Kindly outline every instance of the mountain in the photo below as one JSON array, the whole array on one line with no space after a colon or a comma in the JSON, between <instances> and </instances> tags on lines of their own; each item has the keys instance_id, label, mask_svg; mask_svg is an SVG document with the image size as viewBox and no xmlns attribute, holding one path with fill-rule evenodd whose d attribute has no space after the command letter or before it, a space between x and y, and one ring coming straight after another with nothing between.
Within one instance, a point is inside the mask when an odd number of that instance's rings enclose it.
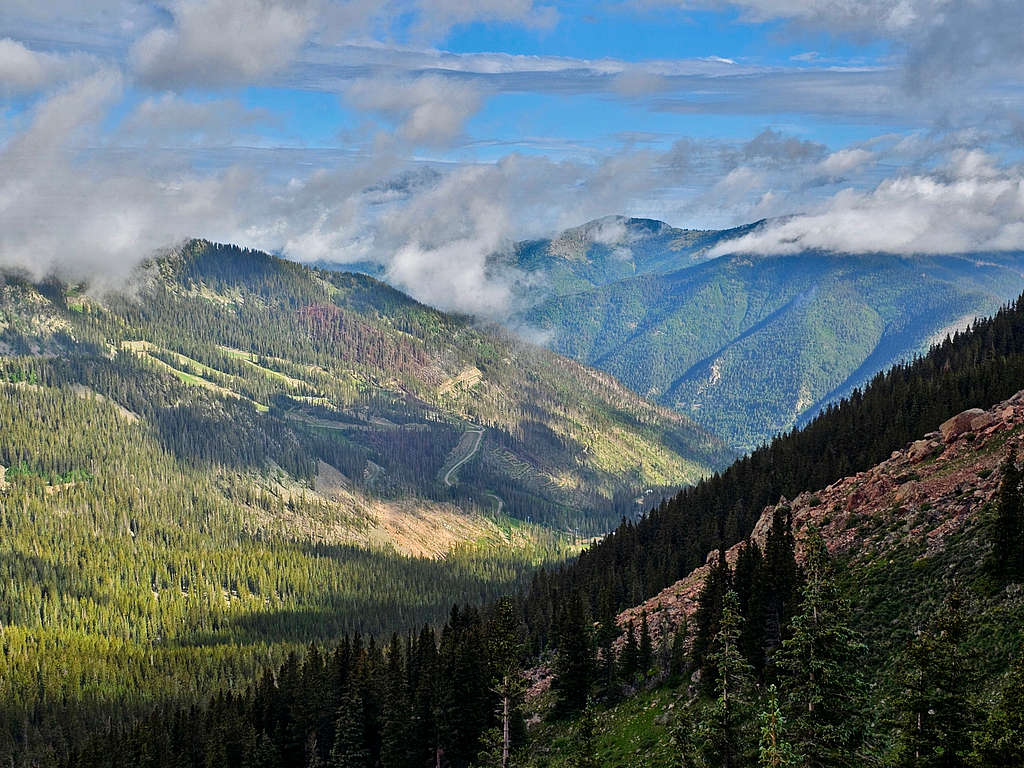
<instances>
[{"instance_id":1,"label":"mountain","mask_svg":"<svg viewBox=\"0 0 1024 768\"><path fill-rule=\"evenodd\" d=\"M953 601L962 600L961 657L971 670L961 670L963 687L950 695L979 701L980 711L961 705L976 733L966 748L982 751L986 748L986 716L998 706L1005 676L1023 649L1019 628L1024 617L1019 583L993 584L991 554L1009 457L1024 451L1024 395L1023 391L986 409L972 409L956 415L867 470L765 507L748 540L730 546L723 556L738 581L746 547L767 549L774 520L787 518L793 534L796 561L805 569L818 536L831 555L837 585L849 599L851 626L865 645L856 655L859 673L868 684L875 713L871 748L884 755L904 738L898 731L905 666L911 666L914 642ZM677 764L679 746L672 733L685 715L672 715L688 705L686 693L664 683L670 671L661 669L662 678L600 708L592 746L602 765L627 764L653 768ZM671 647L676 631L695 631L719 553L713 549L703 564L675 583L615 617L621 635L616 646L622 656L628 631L646 621L653 648ZM568 765L578 727L550 721L535 734L530 765ZM533 669L534 684L529 693L539 713L549 705L550 668ZM1024 746L1024 741L1018 733L996 748L1005 755ZM979 756L973 765L995 764ZM779 687L793 684L780 675ZM941 649L932 644L928 650L937 656Z\"/></svg>"},{"instance_id":2,"label":"mountain","mask_svg":"<svg viewBox=\"0 0 1024 768\"><path fill-rule=\"evenodd\" d=\"M606 375L460 317L439 313L366 276L316 271L254 251L196 241L145 266L132 290L97 295L85 287L8 275L0 279L0 541L0 753L5 763L12 750L46 761L97 723L132 717L155 706L195 703L214 690L250 681L265 663L280 663L311 642L334 643L344 632L377 636L443 620L453 602L489 601L523 586L534 569L575 555L579 539L607 529L668 486L693 482L730 460L722 443L678 413L647 403Z\"/></svg>"},{"instance_id":3,"label":"mountain","mask_svg":"<svg viewBox=\"0 0 1024 768\"><path fill-rule=\"evenodd\" d=\"M455 605L438 633L432 625L382 646L351 635L327 655L316 647L277 666L270 664L259 684L243 692L82 737L66 764L75 768L162 764L307 766L311 763L399 766L442 763L458 768L500 765L506 735L515 765L755 765L762 747L778 765L1014 765L1024 753L1019 702L1024 690L1024 600L1024 490L1019 457L1024 435L1024 296L1013 305L942 342L917 361L896 366L792 433L779 438L610 534L556 571L537 571L527 592L482 606Z\"/></svg>"},{"instance_id":4,"label":"mountain","mask_svg":"<svg viewBox=\"0 0 1024 768\"><path fill-rule=\"evenodd\" d=\"M1024 253L895 256L807 253L791 256L727 255L709 259L708 249L764 224L724 231L677 230L655 221L614 217L593 222L550 239L520 244L509 261L526 274L519 282L519 293L526 306L512 324L534 328L552 349L610 373L638 393L688 415L740 451L746 451L812 417L823 405L842 397L894 363L926 351L929 345L973 318L989 314L1024 290Z\"/></svg>"}]
</instances>

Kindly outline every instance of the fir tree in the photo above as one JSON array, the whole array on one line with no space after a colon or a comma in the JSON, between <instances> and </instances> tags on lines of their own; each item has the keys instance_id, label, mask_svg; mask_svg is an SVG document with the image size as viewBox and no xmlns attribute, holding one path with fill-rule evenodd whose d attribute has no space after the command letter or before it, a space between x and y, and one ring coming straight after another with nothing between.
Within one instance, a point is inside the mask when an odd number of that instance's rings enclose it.
<instances>
[{"instance_id":1,"label":"fir tree","mask_svg":"<svg viewBox=\"0 0 1024 768\"><path fill-rule=\"evenodd\" d=\"M700 697L693 699L683 712L683 719L676 731L683 765L689 768L745 768L755 763L757 758L756 717L753 700L754 692L753 669L743 656L738 645L742 622L735 593L730 590L724 596L719 630L713 641L708 658L715 670L716 692L715 698L710 700Z\"/></svg>"},{"instance_id":2,"label":"fir tree","mask_svg":"<svg viewBox=\"0 0 1024 768\"><path fill-rule=\"evenodd\" d=\"M569 768L602 768L597 755L596 721L593 703L589 700L581 713L573 731L573 740L567 761Z\"/></svg>"},{"instance_id":3,"label":"fir tree","mask_svg":"<svg viewBox=\"0 0 1024 768\"><path fill-rule=\"evenodd\" d=\"M620 656L620 676L628 685L633 683L640 668L640 653L635 624L631 618L627 624L624 641Z\"/></svg>"},{"instance_id":4,"label":"fir tree","mask_svg":"<svg viewBox=\"0 0 1024 768\"><path fill-rule=\"evenodd\" d=\"M1024 768L1024 655L1017 655L1004 681L998 696L985 721L975 736L972 763L975 768L988 768L998 766L1002 768Z\"/></svg>"},{"instance_id":5,"label":"fir tree","mask_svg":"<svg viewBox=\"0 0 1024 768\"><path fill-rule=\"evenodd\" d=\"M865 729L865 683L860 674L860 664L866 647L852 627L849 606L836 587L830 556L820 535L813 532L807 543L807 579L802 591L800 611L791 621L790 632L776 656L776 663L784 688L787 717L790 722L793 746L801 756L803 765L813 768L863 765L863 760L858 753Z\"/></svg>"},{"instance_id":6,"label":"fir tree","mask_svg":"<svg viewBox=\"0 0 1024 768\"><path fill-rule=\"evenodd\" d=\"M724 595L730 590L731 573L724 556L724 552L720 547L716 561L710 568L698 600L698 605L694 615L696 626L696 631L692 646L692 665L701 672L701 685L704 692L710 695L714 690L716 669L709 656L710 649L721 628Z\"/></svg>"},{"instance_id":7,"label":"fir tree","mask_svg":"<svg viewBox=\"0 0 1024 768\"><path fill-rule=\"evenodd\" d=\"M639 672L645 680L649 674L653 660L653 649L648 618L646 610L642 610L640 620L640 629L637 658Z\"/></svg>"},{"instance_id":8,"label":"fir tree","mask_svg":"<svg viewBox=\"0 0 1024 768\"><path fill-rule=\"evenodd\" d=\"M559 715L563 716L578 712L586 705L594 678L594 655L591 635L580 597L577 593L568 602L561 619L555 663L555 678L551 686L557 695L556 710Z\"/></svg>"},{"instance_id":9,"label":"fir tree","mask_svg":"<svg viewBox=\"0 0 1024 768\"><path fill-rule=\"evenodd\" d=\"M789 507L781 506L775 508L771 525L765 544L761 572L760 588L751 599L757 607L759 615L758 628L761 638L763 656L766 662L770 662L772 656L783 640L788 623L794 612L799 597L800 573L795 557L795 541L792 531L791 511Z\"/></svg>"},{"instance_id":10,"label":"fir tree","mask_svg":"<svg viewBox=\"0 0 1024 768\"><path fill-rule=\"evenodd\" d=\"M357 695L347 691L343 696L335 727L335 739L330 753L329 768L370 768L371 755L366 743L364 727L364 709L362 699Z\"/></svg>"},{"instance_id":11,"label":"fir tree","mask_svg":"<svg viewBox=\"0 0 1024 768\"><path fill-rule=\"evenodd\" d=\"M967 621L959 593L954 589L944 605L928 627L914 638L906 654L902 693L896 704L901 720L898 742L893 763L896 768L965 768L968 764L974 713L968 698L971 681L970 664L961 647L966 637Z\"/></svg>"},{"instance_id":12,"label":"fir tree","mask_svg":"<svg viewBox=\"0 0 1024 768\"><path fill-rule=\"evenodd\" d=\"M989 563L989 570L1000 582L1017 581L1024 577L1024 493L1022 493L1022 476L1017 464L1017 454L1016 447L1012 445L1001 467L1001 481L998 493L996 516L992 528L992 550Z\"/></svg>"},{"instance_id":13,"label":"fir tree","mask_svg":"<svg viewBox=\"0 0 1024 768\"><path fill-rule=\"evenodd\" d=\"M779 705L776 687L772 685L767 688L764 705L760 717L759 767L764 768L797 768L800 762L796 752L786 738L786 722Z\"/></svg>"}]
</instances>

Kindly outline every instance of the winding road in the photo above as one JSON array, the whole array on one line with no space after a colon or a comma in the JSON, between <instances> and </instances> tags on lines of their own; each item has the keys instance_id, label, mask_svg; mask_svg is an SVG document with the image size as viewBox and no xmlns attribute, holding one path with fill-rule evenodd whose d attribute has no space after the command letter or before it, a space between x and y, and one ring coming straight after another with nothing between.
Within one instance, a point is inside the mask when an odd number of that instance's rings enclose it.
<instances>
[{"instance_id":1,"label":"winding road","mask_svg":"<svg viewBox=\"0 0 1024 768\"><path fill-rule=\"evenodd\" d=\"M475 455L481 444L484 431L483 427L474 427L466 431L463 436L471 434L475 434L476 438L472 448L449 469L444 475L443 480L446 486L450 487L454 485L451 479L452 475ZM456 446L456 450L460 447Z\"/></svg>"}]
</instances>

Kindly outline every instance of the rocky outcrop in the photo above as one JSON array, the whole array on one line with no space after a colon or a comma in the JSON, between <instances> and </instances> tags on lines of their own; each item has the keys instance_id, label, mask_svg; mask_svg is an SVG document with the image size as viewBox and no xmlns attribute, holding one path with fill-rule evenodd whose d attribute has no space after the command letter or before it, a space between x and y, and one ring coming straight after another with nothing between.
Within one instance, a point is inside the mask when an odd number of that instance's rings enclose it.
<instances>
[{"instance_id":1,"label":"rocky outcrop","mask_svg":"<svg viewBox=\"0 0 1024 768\"><path fill-rule=\"evenodd\" d=\"M954 440L961 435L976 428L973 425L976 420L980 422L984 420L986 412L979 408L972 408L954 416L941 424L939 428L940 433L944 442L948 443Z\"/></svg>"},{"instance_id":2,"label":"rocky outcrop","mask_svg":"<svg viewBox=\"0 0 1024 768\"><path fill-rule=\"evenodd\" d=\"M763 547L775 510L783 505L791 511L799 558L803 556L800 546L812 529L820 531L830 552L841 553L857 549L878 554L910 540L925 544L925 557L943 549L950 535L958 531L996 495L1000 479L999 467L1012 444L1024 454L1024 390L989 410L970 409L944 422L937 432L927 434L873 468L842 479L829 486L765 508L752 533L752 539ZM656 645L665 629L673 631L685 616L692 616L709 569L706 564L647 601L620 614L617 621L623 628L631 621L637 624L644 610L647 614L651 635ZM740 544L726 551L726 560L734 565Z\"/></svg>"}]
</instances>

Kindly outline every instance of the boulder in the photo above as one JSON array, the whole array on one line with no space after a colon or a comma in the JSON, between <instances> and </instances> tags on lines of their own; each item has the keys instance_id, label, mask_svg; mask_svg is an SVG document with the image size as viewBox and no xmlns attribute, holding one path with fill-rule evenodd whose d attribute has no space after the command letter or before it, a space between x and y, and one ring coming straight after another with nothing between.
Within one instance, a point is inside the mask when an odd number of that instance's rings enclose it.
<instances>
[{"instance_id":1,"label":"boulder","mask_svg":"<svg viewBox=\"0 0 1024 768\"><path fill-rule=\"evenodd\" d=\"M971 420L971 430L976 432L984 430L993 425L997 422L997 417L987 411L981 415L976 417Z\"/></svg>"},{"instance_id":2,"label":"boulder","mask_svg":"<svg viewBox=\"0 0 1024 768\"><path fill-rule=\"evenodd\" d=\"M939 430L944 442L949 443L953 441L961 435L972 430L972 422L977 418L986 415L986 412L979 408L973 408L960 413L941 424Z\"/></svg>"},{"instance_id":3,"label":"boulder","mask_svg":"<svg viewBox=\"0 0 1024 768\"><path fill-rule=\"evenodd\" d=\"M933 455L940 446L935 440L918 440L911 444L907 455L909 460L914 463L918 463Z\"/></svg>"}]
</instances>

